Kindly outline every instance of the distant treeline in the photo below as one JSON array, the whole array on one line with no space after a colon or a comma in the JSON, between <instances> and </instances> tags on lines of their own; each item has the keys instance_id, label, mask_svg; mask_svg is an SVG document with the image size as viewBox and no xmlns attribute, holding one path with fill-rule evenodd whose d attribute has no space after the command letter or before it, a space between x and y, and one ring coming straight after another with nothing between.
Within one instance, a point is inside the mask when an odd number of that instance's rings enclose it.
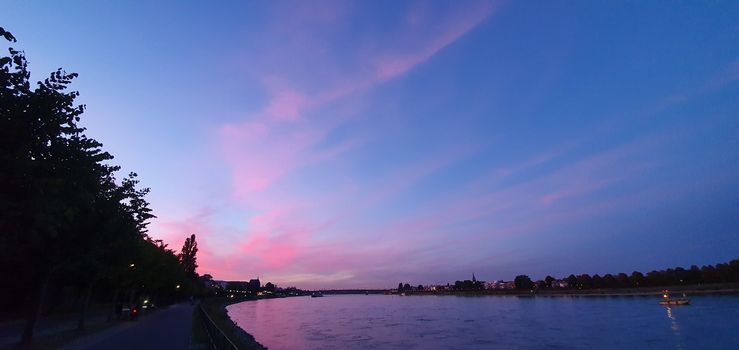
<instances>
[{"instance_id":1,"label":"distant treeline","mask_svg":"<svg viewBox=\"0 0 739 350\"><path fill-rule=\"evenodd\" d=\"M577 275L572 274L566 277L560 278L548 276L542 280L534 281L527 275L518 275L512 282L498 281L485 283L477 280L459 280L445 286L412 286L408 283L400 283L397 288L397 292L417 291L421 292L440 291L479 291L493 289L541 290L554 289L584 290L597 289L611 289L689 285L695 285L725 283L739 283L739 258L726 263L720 263L715 265L707 265L700 267L694 265L687 269L680 267L652 271L645 274L641 272L635 271L629 274L625 273L598 275L581 274Z\"/></svg>"},{"instance_id":2,"label":"distant treeline","mask_svg":"<svg viewBox=\"0 0 739 350\"><path fill-rule=\"evenodd\" d=\"M543 280L534 282L527 275L519 275L514 280L516 289L550 289L554 288L579 289L609 289L687 285L739 282L739 258L726 263L720 263L715 265L707 265L700 267L694 265L687 269L680 267L652 271L645 274L641 272L635 271L630 274L625 273L598 275L591 276L587 274L576 275L572 274L567 277L560 279L548 276Z\"/></svg>"},{"instance_id":3,"label":"distant treeline","mask_svg":"<svg viewBox=\"0 0 739 350\"><path fill-rule=\"evenodd\" d=\"M77 74L58 70L36 84L31 84L27 61L24 52L9 48L9 55L0 57L0 271L4 279L0 291L0 309L4 320L20 314L27 315L22 341L26 343L31 341L36 320L44 312L58 312L71 309L79 311L79 329L84 328L86 311L91 301L136 304L144 297L158 303L170 303L195 288L195 255L197 248L194 235L190 237L179 256L160 241L154 241L147 233L148 221L154 216L145 197L150 189L139 187L135 172L119 180L116 175L120 167L111 163L113 156L104 150L101 143L87 136L79 123L86 106L74 103L80 93L66 90ZM16 41L12 34L0 27L0 36L10 42Z\"/></svg>"}]
</instances>

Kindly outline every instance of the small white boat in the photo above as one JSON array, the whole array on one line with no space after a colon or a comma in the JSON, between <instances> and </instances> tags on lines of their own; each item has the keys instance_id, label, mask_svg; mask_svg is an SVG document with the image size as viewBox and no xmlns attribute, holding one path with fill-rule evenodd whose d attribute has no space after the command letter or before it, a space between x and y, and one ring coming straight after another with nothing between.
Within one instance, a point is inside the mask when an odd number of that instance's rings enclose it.
<instances>
[{"instance_id":1,"label":"small white boat","mask_svg":"<svg viewBox=\"0 0 739 350\"><path fill-rule=\"evenodd\" d=\"M683 298L671 299L668 290L663 290L662 293L662 300L659 302L661 306L662 305L670 306L675 305L689 305L690 301L690 300L684 297L685 296L683 293Z\"/></svg>"}]
</instances>

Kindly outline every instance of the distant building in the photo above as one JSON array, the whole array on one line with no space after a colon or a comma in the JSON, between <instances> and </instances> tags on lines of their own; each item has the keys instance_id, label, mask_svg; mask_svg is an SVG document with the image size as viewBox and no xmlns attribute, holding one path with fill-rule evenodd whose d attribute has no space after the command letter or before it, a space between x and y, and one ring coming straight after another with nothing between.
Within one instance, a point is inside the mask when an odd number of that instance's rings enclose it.
<instances>
[{"instance_id":1,"label":"distant building","mask_svg":"<svg viewBox=\"0 0 739 350\"><path fill-rule=\"evenodd\" d=\"M261 284L259 279L258 278L256 279L252 279L248 282L247 289L252 292L257 292L261 288Z\"/></svg>"},{"instance_id":2,"label":"distant building","mask_svg":"<svg viewBox=\"0 0 739 350\"><path fill-rule=\"evenodd\" d=\"M552 282L552 288L563 289L568 288L569 286L568 282L564 279L559 279Z\"/></svg>"},{"instance_id":3,"label":"distant building","mask_svg":"<svg viewBox=\"0 0 739 350\"><path fill-rule=\"evenodd\" d=\"M433 291L444 291L449 290L452 288L448 285L444 285L438 284L440 285L432 285L427 287L427 289L429 289Z\"/></svg>"},{"instance_id":4,"label":"distant building","mask_svg":"<svg viewBox=\"0 0 739 350\"><path fill-rule=\"evenodd\" d=\"M491 282L490 282L486 284L486 289L504 290L505 289L515 289L515 283L512 281L508 281L499 280Z\"/></svg>"},{"instance_id":5,"label":"distant building","mask_svg":"<svg viewBox=\"0 0 739 350\"><path fill-rule=\"evenodd\" d=\"M217 281L210 279L201 277L200 280L206 288L213 289L224 289L225 285L225 283L223 284L219 283L222 281Z\"/></svg>"}]
</instances>

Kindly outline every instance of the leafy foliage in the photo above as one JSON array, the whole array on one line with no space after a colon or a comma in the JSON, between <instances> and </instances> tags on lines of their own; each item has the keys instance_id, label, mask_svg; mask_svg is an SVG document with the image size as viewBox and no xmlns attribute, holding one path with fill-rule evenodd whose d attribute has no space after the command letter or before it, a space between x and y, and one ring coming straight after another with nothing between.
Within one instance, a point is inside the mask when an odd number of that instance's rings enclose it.
<instances>
[{"instance_id":1,"label":"leafy foliage","mask_svg":"<svg viewBox=\"0 0 739 350\"><path fill-rule=\"evenodd\" d=\"M15 282L1 289L0 310L14 310L20 305L30 308L23 340L30 342L38 315L43 311L49 290L57 290L69 283L86 286L87 296L81 310L81 321L94 286L101 286L99 297L127 294L129 302L144 294L172 300L194 286L197 248L193 235L185 253L187 264L181 265L178 256L163 244L153 241L148 235L147 225L154 216L145 198L149 188L140 188L136 173L131 173L119 182L115 176L121 167L110 164L114 157L103 149L103 144L85 135L85 129L78 124L86 107L75 102L80 93L67 90L78 74L59 69L32 87L26 58L23 52L10 47L6 56L0 58L0 185L0 272L18 277ZM10 32L0 27L0 36L11 42L17 41Z\"/></svg>"}]
</instances>

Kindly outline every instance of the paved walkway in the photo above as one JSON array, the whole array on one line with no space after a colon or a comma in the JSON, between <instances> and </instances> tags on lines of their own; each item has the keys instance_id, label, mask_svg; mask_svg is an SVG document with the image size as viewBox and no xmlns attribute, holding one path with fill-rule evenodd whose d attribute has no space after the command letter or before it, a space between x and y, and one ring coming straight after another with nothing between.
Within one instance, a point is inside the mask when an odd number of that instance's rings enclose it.
<instances>
[{"instance_id":1,"label":"paved walkway","mask_svg":"<svg viewBox=\"0 0 739 350\"><path fill-rule=\"evenodd\" d=\"M106 349L114 350L119 349L123 350L172 349L189 349L191 337L194 307L187 303L182 303L160 310L134 321L126 322L119 326L79 339L61 349L70 350Z\"/></svg>"},{"instance_id":2,"label":"paved walkway","mask_svg":"<svg viewBox=\"0 0 739 350\"><path fill-rule=\"evenodd\" d=\"M34 333L34 338L42 338L63 332L72 331L77 328L78 317L75 313L71 315L43 317L37 323ZM0 346L5 346L14 344L19 342L25 323L24 321L15 321L6 323L0 325ZM98 311L89 313L85 324L89 327L94 325L103 323L107 321L107 312Z\"/></svg>"}]
</instances>

